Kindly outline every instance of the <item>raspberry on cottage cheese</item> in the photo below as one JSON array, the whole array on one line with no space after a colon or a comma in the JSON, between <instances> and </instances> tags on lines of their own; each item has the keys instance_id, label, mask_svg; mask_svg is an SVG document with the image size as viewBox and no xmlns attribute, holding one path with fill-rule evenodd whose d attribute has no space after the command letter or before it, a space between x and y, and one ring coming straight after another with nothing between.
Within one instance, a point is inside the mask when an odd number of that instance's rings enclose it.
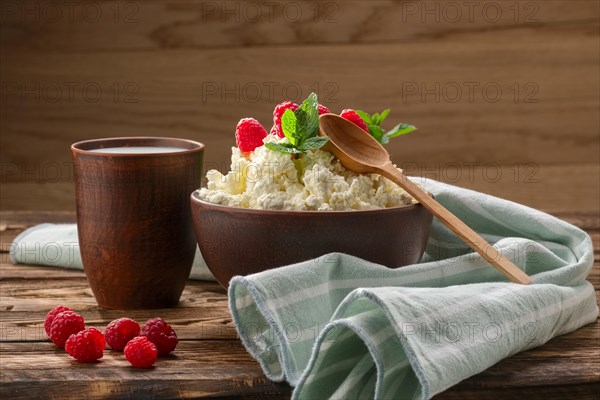
<instances>
[{"instance_id":1,"label":"raspberry on cottage cheese","mask_svg":"<svg viewBox=\"0 0 600 400\"><path fill-rule=\"evenodd\" d=\"M393 207L412 204L417 202L401 188L387 179L377 174L357 174L344 168L341 164L331 153L321 150L308 152L297 159L289 154L273 151L264 146L260 146L250 153L243 153L236 147L232 147L231 170L225 175L214 169L207 173L207 187L200 189L198 193L201 199L211 203L236 207L270 210L309 211L335 211L366 210ZM287 139L281 139L275 135L268 135L263 142L287 143Z\"/></svg>"}]
</instances>

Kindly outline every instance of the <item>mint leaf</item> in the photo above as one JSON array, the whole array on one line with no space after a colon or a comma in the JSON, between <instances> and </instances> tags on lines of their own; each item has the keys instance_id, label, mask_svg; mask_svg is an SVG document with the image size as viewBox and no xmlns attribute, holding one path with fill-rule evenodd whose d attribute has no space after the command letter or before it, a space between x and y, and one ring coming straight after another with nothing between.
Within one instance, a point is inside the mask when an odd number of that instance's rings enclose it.
<instances>
[{"instance_id":1,"label":"mint leaf","mask_svg":"<svg viewBox=\"0 0 600 400\"><path fill-rule=\"evenodd\" d=\"M288 109L283 113L281 122L283 133L290 143L266 143L265 146L271 150L289 154L302 154L309 150L315 150L320 148L328 142L329 138L318 136L319 129L318 99L316 93L312 93L294 112Z\"/></svg>"},{"instance_id":2,"label":"mint leaf","mask_svg":"<svg viewBox=\"0 0 600 400\"><path fill-rule=\"evenodd\" d=\"M371 117L373 125L375 125L379 126L381 123L380 113L376 113L371 116Z\"/></svg>"},{"instance_id":3,"label":"mint leaf","mask_svg":"<svg viewBox=\"0 0 600 400\"><path fill-rule=\"evenodd\" d=\"M384 135L388 137L388 138L392 138L412 132L418 129L414 126L408 124L400 123L393 128Z\"/></svg>"},{"instance_id":4,"label":"mint leaf","mask_svg":"<svg viewBox=\"0 0 600 400\"><path fill-rule=\"evenodd\" d=\"M390 109L386 109L381 113L380 118L380 125L382 124L389 114L391 110Z\"/></svg>"},{"instance_id":5,"label":"mint leaf","mask_svg":"<svg viewBox=\"0 0 600 400\"><path fill-rule=\"evenodd\" d=\"M300 108L299 108L294 112L297 121L296 126L297 134L299 138L303 138L307 136L307 130L306 123L307 125L308 116L305 111Z\"/></svg>"},{"instance_id":6,"label":"mint leaf","mask_svg":"<svg viewBox=\"0 0 600 400\"><path fill-rule=\"evenodd\" d=\"M390 131L386 132L381 128L381 125L389 115L391 110L389 109L385 109L380 113L376 113L372 115L360 110L355 110L358 115L366 122L370 133L380 144L388 144L391 138L406 134L416 130L416 127L408 124L399 124L394 127Z\"/></svg>"},{"instance_id":7,"label":"mint leaf","mask_svg":"<svg viewBox=\"0 0 600 400\"><path fill-rule=\"evenodd\" d=\"M322 147L328 142L329 138L328 137L316 136L318 137L313 137L309 138L304 141L299 145L299 149L304 150L314 150L318 149Z\"/></svg>"},{"instance_id":8,"label":"mint leaf","mask_svg":"<svg viewBox=\"0 0 600 400\"><path fill-rule=\"evenodd\" d=\"M368 127L370 133L377 141L381 143L384 135L384 131L383 130L380 126L372 124L371 123Z\"/></svg>"},{"instance_id":9,"label":"mint leaf","mask_svg":"<svg viewBox=\"0 0 600 400\"><path fill-rule=\"evenodd\" d=\"M297 120L296 128L299 138L307 138L317 136L319 128L318 101L316 93L312 93L300 106L295 112Z\"/></svg>"},{"instance_id":10,"label":"mint leaf","mask_svg":"<svg viewBox=\"0 0 600 400\"><path fill-rule=\"evenodd\" d=\"M383 144L387 144L391 138L392 138L412 132L416 130L417 128L411 125L402 123L397 125L389 131L383 135L381 142Z\"/></svg>"},{"instance_id":11,"label":"mint leaf","mask_svg":"<svg viewBox=\"0 0 600 400\"><path fill-rule=\"evenodd\" d=\"M285 136L289 141L293 145L297 145L299 139L297 129L297 119L295 113L287 108L282 116L281 122L282 124L282 129Z\"/></svg>"},{"instance_id":12,"label":"mint leaf","mask_svg":"<svg viewBox=\"0 0 600 400\"><path fill-rule=\"evenodd\" d=\"M268 149L279 152L283 153L292 154L300 154L303 152L302 151L294 147L290 146L289 147L284 144L267 142L265 145Z\"/></svg>"},{"instance_id":13,"label":"mint leaf","mask_svg":"<svg viewBox=\"0 0 600 400\"><path fill-rule=\"evenodd\" d=\"M373 124L373 122L371 116L367 113L361 110L355 110L355 111L363 120L367 125L372 124Z\"/></svg>"}]
</instances>

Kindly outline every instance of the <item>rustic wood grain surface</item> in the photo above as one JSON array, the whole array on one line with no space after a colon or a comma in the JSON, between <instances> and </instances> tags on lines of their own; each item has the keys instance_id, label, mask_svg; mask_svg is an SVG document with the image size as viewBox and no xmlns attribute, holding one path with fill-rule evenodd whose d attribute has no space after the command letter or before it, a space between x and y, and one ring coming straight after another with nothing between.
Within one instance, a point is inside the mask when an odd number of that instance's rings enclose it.
<instances>
[{"instance_id":1,"label":"rustic wood grain surface","mask_svg":"<svg viewBox=\"0 0 600 400\"><path fill-rule=\"evenodd\" d=\"M206 168L227 169L235 124L241 117L254 116L269 128L274 104L288 97L298 101L314 89L334 112L350 106L374 112L390 106L393 111L387 123L405 121L415 124L420 130L389 144L394 160L412 174L426 176L499 195L548 211L599 210L600 189L599 93L600 2L593 0L485 0L474 2L408 1L321 1L267 2L241 1L98 1L56 2L3 0L0 29L2 100L0 106L0 157L2 161L0 200L4 209L74 210L69 144L79 140L110 136L149 135L190 138L207 143Z\"/></svg>"},{"instance_id":2,"label":"rustic wood grain surface","mask_svg":"<svg viewBox=\"0 0 600 400\"><path fill-rule=\"evenodd\" d=\"M153 311L120 311L101 309L96 304L82 272L64 269L10 264L8 257L10 243L25 227L42 222L74 222L73 213L1 212L0 217L1 266L0 271L0 397L7 399L49 398L60 399L85 397L91 399L116 398L170 398L231 397L253 399L288 399L291 390L288 385L272 383L263 375L259 366L245 350L236 335L227 307L225 290L213 282L189 281L178 308ZM600 391L600 370L597 363L600 352L600 323L596 322L569 334L555 338L541 347L508 358L480 374L466 380L436 397L436 399L510 399L519 398L553 400L564 399L596 400ZM103 328L110 321L126 314L140 322L159 314L173 325L182 341L174 354L159 361L153 370L136 370L130 367L122 355L108 350L99 364L79 364L49 342L43 328L45 313L58 304L66 304L79 311L89 325ZM598 291L600 287L600 219L595 213L571 212L556 215L588 231L595 245L595 264L590 279Z\"/></svg>"}]
</instances>

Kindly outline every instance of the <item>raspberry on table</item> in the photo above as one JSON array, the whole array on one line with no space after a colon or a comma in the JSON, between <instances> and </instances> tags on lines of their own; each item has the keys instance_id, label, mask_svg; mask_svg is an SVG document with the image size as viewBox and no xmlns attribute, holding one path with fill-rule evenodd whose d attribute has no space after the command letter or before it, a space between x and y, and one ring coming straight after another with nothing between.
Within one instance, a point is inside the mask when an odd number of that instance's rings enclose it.
<instances>
[{"instance_id":1,"label":"raspberry on table","mask_svg":"<svg viewBox=\"0 0 600 400\"><path fill-rule=\"evenodd\" d=\"M106 342L112 349L122 351L130 340L139 335L140 331L140 327L138 323L132 319L123 317L115 320L109 323L106 328L104 334Z\"/></svg>"},{"instance_id":2,"label":"raspberry on table","mask_svg":"<svg viewBox=\"0 0 600 400\"><path fill-rule=\"evenodd\" d=\"M50 326L49 337L56 346L60 347L64 347L67 340L72 334L75 334L85 329L85 325L83 317L75 312L71 311L62 311L55 316Z\"/></svg>"},{"instance_id":3,"label":"raspberry on table","mask_svg":"<svg viewBox=\"0 0 600 400\"><path fill-rule=\"evenodd\" d=\"M281 120L283 115L287 109L294 111L298 109L299 105L291 101L286 101L279 104L275 107L273 114L273 118L274 126L271 131L271 133L275 132L279 137L283 138L284 136L283 131L281 125Z\"/></svg>"},{"instance_id":4,"label":"raspberry on table","mask_svg":"<svg viewBox=\"0 0 600 400\"><path fill-rule=\"evenodd\" d=\"M65 349L67 353L78 361L86 363L93 362L103 357L103 353L105 346L105 339L103 334L98 329L91 327L70 336L67 340L65 345Z\"/></svg>"},{"instance_id":5,"label":"raspberry on table","mask_svg":"<svg viewBox=\"0 0 600 400\"><path fill-rule=\"evenodd\" d=\"M321 104L318 104L318 114L321 115L326 113L330 113L330 110L325 106Z\"/></svg>"},{"instance_id":6,"label":"raspberry on table","mask_svg":"<svg viewBox=\"0 0 600 400\"><path fill-rule=\"evenodd\" d=\"M359 127L369 133L369 129L364 121L354 110L350 109L344 109L340 114L341 117L348 120L352 122Z\"/></svg>"},{"instance_id":7,"label":"raspberry on table","mask_svg":"<svg viewBox=\"0 0 600 400\"><path fill-rule=\"evenodd\" d=\"M59 305L47 313L44 324L44 329L49 338L50 336L50 328L55 316L64 311L72 311L72 309L68 307L60 305Z\"/></svg>"},{"instance_id":8,"label":"raspberry on table","mask_svg":"<svg viewBox=\"0 0 600 400\"><path fill-rule=\"evenodd\" d=\"M250 152L263 145L263 139L267 136L267 132L263 126L255 119L251 118L245 118L240 120L236 128L236 134L235 132L237 147L243 152Z\"/></svg>"},{"instance_id":9,"label":"raspberry on table","mask_svg":"<svg viewBox=\"0 0 600 400\"><path fill-rule=\"evenodd\" d=\"M144 336L137 336L128 342L124 349L124 353L127 360L136 368L148 368L152 366L157 359L158 351L156 345L150 341Z\"/></svg>"},{"instance_id":10,"label":"raspberry on table","mask_svg":"<svg viewBox=\"0 0 600 400\"><path fill-rule=\"evenodd\" d=\"M156 345L159 355L165 355L174 350L178 343L178 339L176 334L172 327L165 322L162 318L159 317L148 320L141 330L140 335L147 337L150 341Z\"/></svg>"}]
</instances>

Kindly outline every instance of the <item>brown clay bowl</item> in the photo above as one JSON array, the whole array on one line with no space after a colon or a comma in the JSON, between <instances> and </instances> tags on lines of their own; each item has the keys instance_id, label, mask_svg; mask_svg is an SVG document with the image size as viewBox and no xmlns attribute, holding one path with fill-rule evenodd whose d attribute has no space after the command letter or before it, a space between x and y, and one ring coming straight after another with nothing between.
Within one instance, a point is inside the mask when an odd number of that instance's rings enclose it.
<instances>
[{"instance_id":1,"label":"brown clay bowl","mask_svg":"<svg viewBox=\"0 0 600 400\"><path fill-rule=\"evenodd\" d=\"M392 268L413 264L419 261L427 243L432 221L432 214L419 204L375 210L321 212L317 211L276 211L239 208L213 204L203 201L195 191L191 197L191 206L194 229L200 250L208 267L221 285L227 289L231 277L238 275L247 275L273 268L308 260L333 252L347 253Z\"/></svg>"}]
</instances>

